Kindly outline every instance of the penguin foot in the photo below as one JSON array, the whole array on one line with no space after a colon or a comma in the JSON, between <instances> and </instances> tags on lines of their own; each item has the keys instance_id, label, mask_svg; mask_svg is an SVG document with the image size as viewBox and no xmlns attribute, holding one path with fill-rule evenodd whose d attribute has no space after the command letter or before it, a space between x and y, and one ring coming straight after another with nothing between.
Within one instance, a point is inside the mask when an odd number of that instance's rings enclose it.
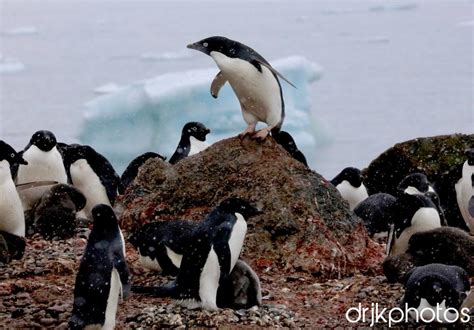
<instances>
[{"instance_id":1,"label":"penguin foot","mask_svg":"<svg viewBox=\"0 0 474 330\"><path fill-rule=\"evenodd\" d=\"M266 128L263 128L255 133L252 137L254 139L261 141L265 140L268 135L270 130Z\"/></svg>"},{"instance_id":2,"label":"penguin foot","mask_svg":"<svg viewBox=\"0 0 474 330\"><path fill-rule=\"evenodd\" d=\"M247 127L243 132L238 135L241 140L245 138L246 136L254 133L255 132L254 128Z\"/></svg>"}]
</instances>

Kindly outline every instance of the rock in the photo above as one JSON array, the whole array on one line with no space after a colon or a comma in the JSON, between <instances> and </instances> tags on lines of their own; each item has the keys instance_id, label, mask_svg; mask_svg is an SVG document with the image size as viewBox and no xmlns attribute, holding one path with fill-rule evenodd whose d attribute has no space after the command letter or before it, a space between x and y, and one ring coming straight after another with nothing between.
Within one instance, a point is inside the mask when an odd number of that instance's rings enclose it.
<instances>
[{"instance_id":1,"label":"rock","mask_svg":"<svg viewBox=\"0 0 474 330\"><path fill-rule=\"evenodd\" d=\"M432 182L436 182L441 174L450 170L453 166L461 164L465 161L464 149L474 146L474 135L455 134L453 135L448 135L414 139L405 142L399 143L385 151L370 164L363 172L365 178L364 182L370 194L381 192L387 193L395 195L397 186L402 179L409 174L417 172L421 172L427 175L428 179Z\"/></svg>"},{"instance_id":2,"label":"rock","mask_svg":"<svg viewBox=\"0 0 474 330\"><path fill-rule=\"evenodd\" d=\"M352 273L357 269L363 271L374 270L383 258L380 246L369 239L366 231L359 219L352 214L336 189L324 178L294 159L270 137L262 143L249 139L230 138L216 143L199 154L184 159L173 166L157 158L148 160L140 170L137 178L120 201L125 206L120 227L131 232L146 223L158 220L181 219L200 220L224 199L233 196L244 198L265 211L263 215L250 220L243 254L252 260L252 266L264 268L275 267L299 270L323 276L339 276Z\"/></svg>"}]
</instances>

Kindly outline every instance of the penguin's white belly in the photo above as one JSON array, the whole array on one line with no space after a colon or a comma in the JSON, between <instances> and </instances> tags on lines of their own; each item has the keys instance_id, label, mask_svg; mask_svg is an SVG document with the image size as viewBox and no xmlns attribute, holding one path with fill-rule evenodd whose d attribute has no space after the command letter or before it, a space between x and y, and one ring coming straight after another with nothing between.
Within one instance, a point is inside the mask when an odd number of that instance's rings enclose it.
<instances>
[{"instance_id":1,"label":"penguin's white belly","mask_svg":"<svg viewBox=\"0 0 474 330\"><path fill-rule=\"evenodd\" d=\"M262 72L258 71L256 67L247 61L237 58L230 58L218 52L211 52L211 56L215 61L224 76L228 81L235 93L244 111L248 112L254 116L260 121L265 122L270 126L274 126L281 122L282 108L282 104L279 85L277 79L269 69L261 65Z\"/></svg>"},{"instance_id":2,"label":"penguin's white belly","mask_svg":"<svg viewBox=\"0 0 474 330\"><path fill-rule=\"evenodd\" d=\"M229 245L231 256L231 265L230 272L233 269L239 257L243 244L247 230L247 224L244 218L240 213L236 213L237 220L234 226L233 226L231 234L229 240Z\"/></svg>"},{"instance_id":3,"label":"penguin's white belly","mask_svg":"<svg viewBox=\"0 0 474 330\"><path fill-rule=\"evenodd\" d=\"M119 299L119 295L121 295L122 286L120 280L118 272L114 267L111 272L110 289L107 301L107 305L105 315L105 320L102 329L113 329L115 325L115 321L118 303Z\"/></svg>"},{"instance_id":4,"label":"penguin's white belly","mask_svg":"<svg viewBox=\"0 0 474 330\"><path fill-rule=\"evenodd\" d=\"M353 187L348 181L344 180L336 187L340 193L343 198L348 201L349 205L351 211L361 202L367 198L368 196L367 190L363 184L359 187Z\"/></svg>"},{"instance_id":5,"label":"penguin's white belly","mask_svg":"<svg viewBox=\"0 0 474 330\"><path fill-rule=\"evenodd\" d=\"M166 251L167 255L175 267L180 268L181 263L183 255L182 257L182 255L175 252L173 250L166 246Z\"/></svg>"},{"instance_id":6,"label":"penguin's white belly","mask_svg":"<svg viewBox=\"0 0 474 330\"><path fill-rule=\"evenodd\" d=\"M218 310L216 303L217 290L219 285L220 272L220 268L217 255L211 245L211 249L208 255L200 276L199 290L199 294L201 301L201 308L208 310Z\"/></svg>"},{"instance_id":7,"label":"penguin's white belly","mask_svg":"<svg viewBox=\"0 0 474 330\"><path fill-rule=\"evenodd\" d=\"M419 306L415 308L418 312L418 320L422 319L423 320L431 320L435 314L435 319L439 319L442 323L453 323L458 319L459 313L452 312L453 308L449 309L446 306L446 300L443 300L440 304L439 302L439 307L431 305L425 298L421 298ZM416 314L414 310L409 310L409 314L412 319L416 319Z\"/></svg>"},{"instance_id":8,"label":"penguin's white belly","mask_svg":"<svg viewBox=\"0 0 474 330\"><path fill-rule=\"evenodd\" d=\"M106 190L96 173L94 172L85 159L79 159L71 165L70 169L71 177L73 185L83 193L87 200L84 210L87 217L91 219L91 211L94 206L98 204L103 204L110 205Z\"/></svg>"},{"instance_id":9,"label":"penguin's white belly","mask_svg":"<svg viewBox=\"0 0 474 330\"><path fill-rule=\"evenodd\" d=\"M462 174L462 178L455 184L455 188L458 206L460 210L462 216L471 233L474 233L474 218L469 212L469 201L474 192L472 185L472 181L471 177L474 172L474 166L469 166L466 161L463 167Z\"/></svg>"},{"instance_id":10,"label":"penguin's white belly","mask_svg":"<svg viewBox=\"0 0 474 330\"><path fill-rule=\"evenodd\" d=\"M153 259L148 256L142 256L139 251L139 259L142 266L149 269L159 272L163 271L162 270L162 268L157 259Z\"/></svg>"},{"instance_id":11,"label":"penguin's white belly","mask_svg":"<svg viewBox=\"0 0 474 330\"><path fill-rule=\"evenodd\" d=\"M17 179L17 184L39 181L56 181L62 183L67 183L67 177L62 158L56 147L46 153L37 148L36 146L32 145L28 149L23 155L23 157L28 163L28 165L20 165L18 170Z\"/></svg>"},{"instance_id":12,"label":"penguin's white belly","mask_svg":"<svg viewBox=\"0 0 474 330\"><path fill-rule=\"evenodd\" d=\"M204 141L200 141L195 138L192 135L190 138L190 150L188 156L190 156L198 153L206 149L209 145Z\"/></svg>"},{"instance_id":13,"label":"penguin's white belly","mask_svg":"<svg viewBox=\"0 0 474 330\"><path fill-rule=\"evenodd\" d=\"M394 237L395 241L389 255L395 256L400 254L405 253L408 248L408 244L409 240L413 234L441 227L441 221L438 213L436 209L432 208L420 208L413 216L412 221L412 225L404 230L403 231L398 239Z\"/></svg>"},{"instance_id":14,"label":"penguin's white belly","mask_svg":"<svg viewBox=\"0 0 474 330\"><path fill-rule=\"evenodd\" d=\"M0 230L8 232L12 234L24 237L25 235L25 226L24 213L20 199L12 179L10 171L10 167L7 161L4 160L0 162Z\"/></svg>"}]
</instances>

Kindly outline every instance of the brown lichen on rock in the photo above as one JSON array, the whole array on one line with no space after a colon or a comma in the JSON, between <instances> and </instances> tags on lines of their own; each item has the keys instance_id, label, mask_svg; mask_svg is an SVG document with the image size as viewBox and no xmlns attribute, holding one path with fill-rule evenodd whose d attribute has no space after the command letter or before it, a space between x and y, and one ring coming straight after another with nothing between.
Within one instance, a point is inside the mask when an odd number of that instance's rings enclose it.
<instances>
[{"instance_id":1,"label":"brown lichen on rock","mask_svg":"<svg viewBox=\"0 0 474 330\"><path fill-rule=\"evenodd\" d=\"M465 149L474 147L474 135L455 134L451 135L447 135L414 139L397 144L387 150L374 160L363 172L365 178L364 183L371 194L382 192L394 194L397 186L402 179L409 174L419 172L425 173L430 181L434 181L442 173L447 171L454 166L463 163L465 158L463 154Z\"/></svg>"},{"instance_id":2,"label":"brown lichen on rock","mask_svg":"<svg viewBox=\"0 0 474 330\"><path fill-rule=\"evenodd\" d=\"M125 207L121 220L121 227L131 232L143 224L160 219L190 219L199 220L224 199L232 196L244 198L265 211L264 215L248 220L249 228L243 253L257 267L273 267L300 270L326 276L352 274L357 267L366 270L379 264L382 259L379 247L369 239L358 219L351 213L335 188L324 178L289 156L287 152L270 138L261 143L247 138L242 141L237 138L230 138L216 143L201 153L187 158L173 166L158 159L151 159L142 167L137 178L121 201Z\"/></svg>"}]
</instances>

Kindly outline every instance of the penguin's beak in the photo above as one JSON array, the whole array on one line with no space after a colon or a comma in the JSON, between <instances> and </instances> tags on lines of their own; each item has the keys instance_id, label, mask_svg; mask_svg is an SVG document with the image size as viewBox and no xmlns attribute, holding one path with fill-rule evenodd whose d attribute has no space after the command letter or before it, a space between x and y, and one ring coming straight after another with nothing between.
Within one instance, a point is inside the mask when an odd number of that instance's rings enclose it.
<instances>
[{"instance_id":1,"label":"penguin's beak","mask_svg":"<svg viewBox=\"0 0 474 330\"><path fill-rule=\"evenodd\" d=\"M15 158L17 159L15 159L18 164L24 165L28 165L28 162L19 154L17 154Z\"/></svg>"},{"instance_id":2,"label":"penguin's beak","mask_svg":"<svg viewBox=\"0 0 474 330\"><path fill-rule=\"evenodd\" d=\"M210 133L212 131L210 129L206 129L205 131L206 135Z\"/></svg>"},{"instance_id":3,"label":"penguin's beak","mask_svg":"<svg viewBox=\"0 0 474 330\"><path fill-rule=\"evenodd\" d=\"M190 44L189 45L188 43L187 48L192 49L203 52L203 53L208 54L207 48L203 46L203 45L198 42Z\"/></svg>"}]
</instances>

